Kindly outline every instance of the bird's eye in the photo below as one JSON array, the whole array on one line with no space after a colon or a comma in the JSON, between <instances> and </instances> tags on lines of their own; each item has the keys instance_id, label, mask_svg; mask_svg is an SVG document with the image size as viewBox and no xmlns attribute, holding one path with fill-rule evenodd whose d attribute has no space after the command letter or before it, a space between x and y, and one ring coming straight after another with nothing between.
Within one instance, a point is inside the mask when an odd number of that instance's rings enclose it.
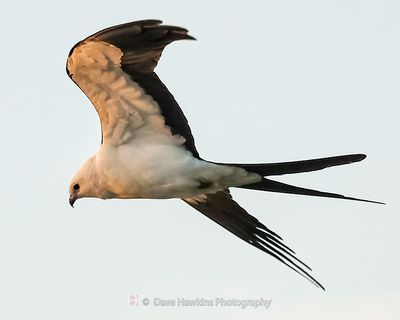
<instances>
[{"instance_id":1,"label":"bird's eye","mask_svg":"<svg viewBox=\"0 0 400 320\"><path fill-rule=\"evenodd\" d=\"M80 187L79 184L74 184L73 187L74 190L79 190Z\"/></svg>"}]
</instances>

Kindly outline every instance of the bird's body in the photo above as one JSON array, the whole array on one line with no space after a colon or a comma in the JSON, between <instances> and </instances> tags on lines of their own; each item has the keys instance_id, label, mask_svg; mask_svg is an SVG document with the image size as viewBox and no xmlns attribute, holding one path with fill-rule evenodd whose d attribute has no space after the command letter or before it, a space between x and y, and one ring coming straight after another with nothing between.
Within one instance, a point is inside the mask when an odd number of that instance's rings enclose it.
<instances>
[{"instance_id":1,"label":"bird's body","mask_svg":"<svg viewBox=\"0 0 400 320\"><path fill-rule=\"evenodd\" d=\"M201 158L197 150L186 118L174 98L155 73L154 69L165 46L176 40L193 39L183 28L162 25L158 20L145 20L120 25L103 30L83 40L72 48L67 61L67 71L72 80L78 85L91 101L99 114L102 130L102 143L97 153L84 163L72 180L70 188L70 202L72 206L78 198L88 197L129 199L140 198L181 198L190 205L245 241L270 254L318 286L323 287L305 270L310 268L295 257L293 251L283 244L279 236L250 215L233 200L229 192L229 187L235 187L268 191L366 201L337 194L296 187L268 179L266 176L312 171L359 161L366 157L358 154L283 163L241 164L214 163Z\"/></svg>"},{"instance_id":2,"label":"bird's body","mask_svg":"<svg viewBox=\"0 0 400 320\"><path fill-rule=\"evenodd\" d=\"M134 141L120 146L109 145L106 143L102 145L96 155L89 159L79 171L82 175L86 175L88 171L94 171L91 180L97 180L96 189L99 193L92 196L104 199L115 198L126 199L143 198L156 199L179 198L189 198L209 193L214 193L230 187L249 184L255 182L261 181L261 176L239 168L215 164L195 158L187 151L174 145L147 145L143 148L145 141ZM77 178L73 180L79 181L81 179Z\"/></svg>"}]
</instances>

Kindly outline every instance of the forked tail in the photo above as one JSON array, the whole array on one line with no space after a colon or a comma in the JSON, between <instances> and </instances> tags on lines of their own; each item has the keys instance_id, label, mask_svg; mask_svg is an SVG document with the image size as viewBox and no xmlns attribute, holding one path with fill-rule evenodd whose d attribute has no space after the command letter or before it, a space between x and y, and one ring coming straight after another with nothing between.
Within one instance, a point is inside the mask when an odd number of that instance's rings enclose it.
<instances>
[{"instance_id":1,"label":"forked tail","mask_svg":"<svg viewBox=\"0 0 400 320\"><path fill-rule=\"evenodd\" d=\"M350 154L352 155L347 155L314 159L298 161L277 163L255 164L239 164L217 163L223 165L227 165L242 168L250 172L260 174L264 178L259 182L245 185L238 187L241 188L259 190L273 192L295 194L313 196L335 198L360 201L381 204L385 204L381 202L349 197L343 195L315 190L290 185L269 179L265 178L265 176L269 176L307 172L321 170L329 167L343 165L361 161L367 157L363 154Z\"/></svg>"}]
</instances>

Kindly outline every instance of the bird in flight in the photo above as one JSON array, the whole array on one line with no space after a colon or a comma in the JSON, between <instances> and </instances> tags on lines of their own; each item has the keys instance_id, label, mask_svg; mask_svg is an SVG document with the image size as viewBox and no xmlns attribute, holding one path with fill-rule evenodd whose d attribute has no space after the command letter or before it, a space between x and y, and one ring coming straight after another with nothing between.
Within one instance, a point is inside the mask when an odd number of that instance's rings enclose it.
<instances>
[{"instance_id":1,"label":"bird in flight","mask_svg":"<svg viewBox=\"0 0 400 320\"><path fill-rule=\"evenodd\" d=\"M281 237L260 222L234 201L229 191L231 187L293 194L374 202L332 193L303 188L275 181L266 177L320 170L328 167L349 164L363 160L366 156L362 154L354 154L291 162L251 164L218 163L205 160L198 153L187 119L173 96L154 71L165 47L176 40L195 40L184 28L164 25L159 20L144 20L114 26L98 32L77 43L70 51L67 61L67 73L91 101L100 117L102 134L101 145L97 153L88 159L79 169L71 181L69 202L72 207L77 199L87 197L105 199L116 198L120 199L149 198L158 199L179 198L241 239L269 254L319 287L324 287L308 273L312 270L295 256L294 251L284 244Z\"/></svg>"}]
</instances>

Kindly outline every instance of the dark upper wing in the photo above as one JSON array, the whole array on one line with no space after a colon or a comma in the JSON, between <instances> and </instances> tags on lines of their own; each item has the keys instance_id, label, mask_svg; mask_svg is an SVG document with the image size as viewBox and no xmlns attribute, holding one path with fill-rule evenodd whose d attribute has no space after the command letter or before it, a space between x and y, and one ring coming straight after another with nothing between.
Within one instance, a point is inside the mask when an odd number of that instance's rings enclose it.
<instances>
[{"instance_id":1,"label":"dark upper wing","mask_svg":"<svg viewBox=\"0 0 400 320\"><path fill-rule=\"evenodd\" d=\"M233 200L231 194L228 190L218 192L214 194L207 194L205 199L196 200L194 199L182 199L188 204L243 240L276 258L287 266L295 271L317 286L324 289L322 285L308 273L305 269L311 270L307 265L294 256L294 252L282 243L282 238L265 226Z\"/></svg>"},{"instance_id":2,"label":"dark upper wing","mask_svg":"<svg viewBox=\"0 0 400 320\"><path fill-rule=\"evenodd\" d=\"M172 95L154 72L156 66L164 48L170 43L176 40L195 39L187 34L187 30L179 27L163 25L157 20L144 20L119 25L102 30L76 44L71 50L67 64L67 71L70 76L92 101L100 115L102 123L102 131L106 130L103 122L110 118L109 113L105 109L111 109L103 103L102 107L90 94L92 88L87 85L87 75L80 77L76 76L77 70L76 66L83 58L77 54L77 50L95 50L91 47L85 46L85 44L99 42L113 45L121 51L120 63L119 68L138 86L157 103L166 126L170 128L172 134L182 136L185 140L184 145L195 157L199 157L187 119ZM131 111L124 114L123 107L113 109L114 114L119 113L120 117L130 117ZM101 52L108 60L112 60L107 48L98 46L97 50ZM79 68L83 69L86 64L82 62ZM99 109L108 114L101 115ZM75 58L75 66L70 62ZM107 71L110 71L110 66L106 66ZM131 130L136 127L132 123ZM134 106L130 109L138 109Z\"/></svg>"}]
</instances>

